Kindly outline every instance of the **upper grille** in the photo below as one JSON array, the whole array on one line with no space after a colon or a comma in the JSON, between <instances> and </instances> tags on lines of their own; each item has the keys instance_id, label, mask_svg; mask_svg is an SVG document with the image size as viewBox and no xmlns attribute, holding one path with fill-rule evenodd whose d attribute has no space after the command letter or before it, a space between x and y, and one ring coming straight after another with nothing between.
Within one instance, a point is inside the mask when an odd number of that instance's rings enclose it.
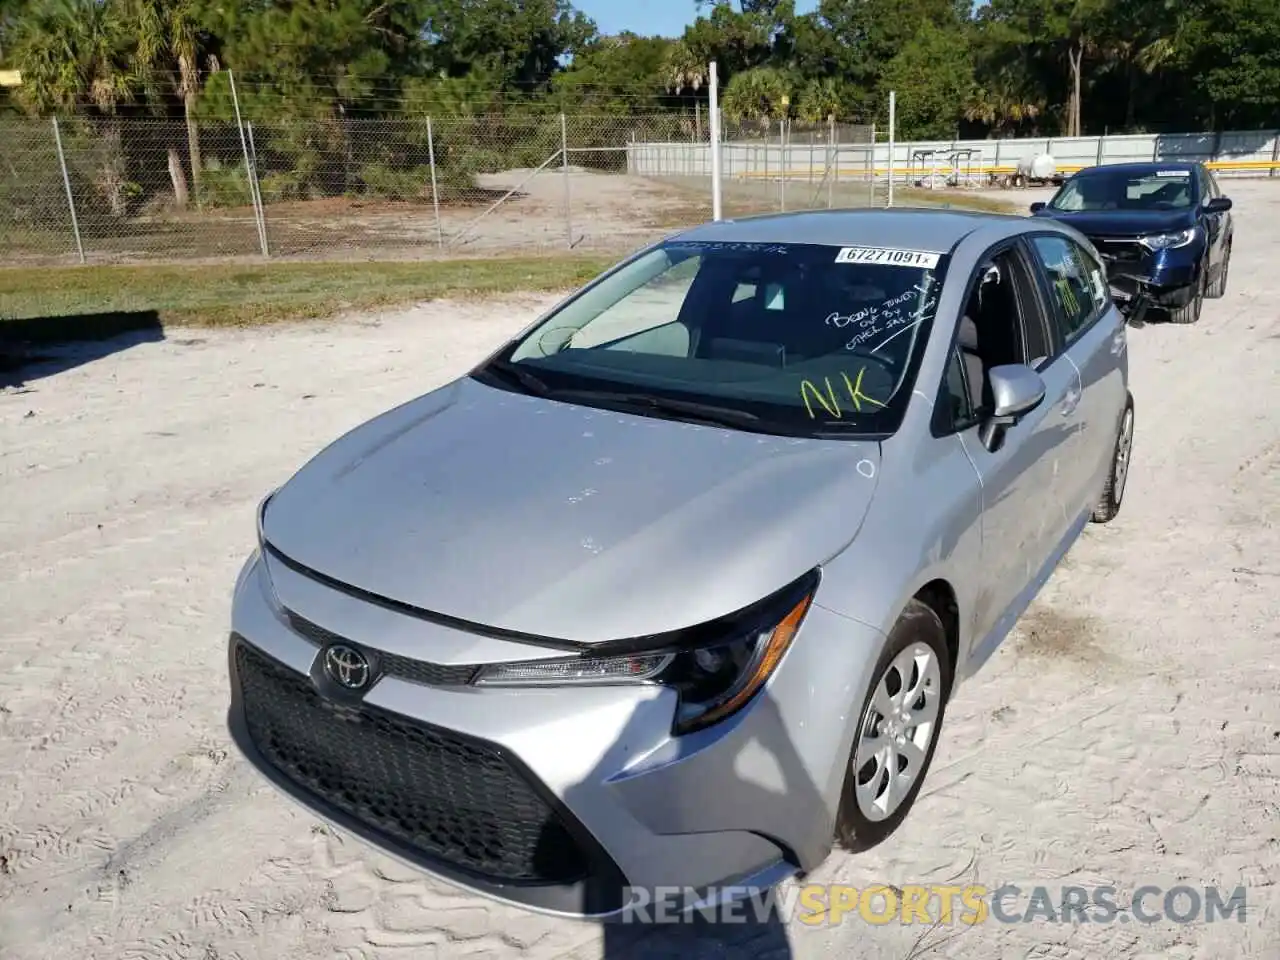
<instances>
[{"instance_id":1,"label":"upper grille","mask_svg":"<svg viewBox=\"0 0 1280 960\"><path fill-rule=\"evenodd\" d=\"M432 686L453 686L470 684L479 668L475 665L447 665L420 661L394 654L378 651L376 656L381 668L381 673L411 682ZM334 643L352 643L348 639L324 628L291 611L287 611L288 622L299 634L322 646Z\"/></svg>"},{"instance_id":2,"label":"upper grille","mask_svg":"<svg viewBox=\"0 0 1280 960\"><path fill-rule=\"evenodd\" d=\"M574 883L588 872L586 855L559 816L497 746L409 720L368 704L340 705L325 700L305 678L240 642L234 651L248 736L266 760L291 780L329 804L388 837L430 857L488 879L520 883Z\"/></svg>"},{"instance_id":3,"label":"upper grille","mask_svg":"<svg viewBox=\"0 0 1280 960\"><path fill-rule=\"evenodd\" d=\"M1124 239L1111 240L1094 237L1093 241L1098 252L1107 260L1125 264L1138 264L1146 259L1147 249L1135 241Z\"/></svg>"}]
</instances>

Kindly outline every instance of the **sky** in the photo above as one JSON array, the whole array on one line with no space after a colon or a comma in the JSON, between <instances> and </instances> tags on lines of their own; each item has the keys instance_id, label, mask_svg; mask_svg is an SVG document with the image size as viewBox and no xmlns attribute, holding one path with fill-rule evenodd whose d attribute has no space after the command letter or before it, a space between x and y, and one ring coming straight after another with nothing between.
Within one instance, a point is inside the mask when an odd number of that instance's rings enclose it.
<instances>
[{"instance_id":1,"label":"sky","mask_svg":"<svg viewBox=\"0 0 1280 960\"><path fill-rule=\"evenodd\" d=\"M573 0L573 6L584 12L594 20L601 33L614 34L626 30L645 36L656 35L678 37L696 17L695 0ZM818 0L796 0L797 13L808 12L816 8Z\"/></svg>"}]
</instances>

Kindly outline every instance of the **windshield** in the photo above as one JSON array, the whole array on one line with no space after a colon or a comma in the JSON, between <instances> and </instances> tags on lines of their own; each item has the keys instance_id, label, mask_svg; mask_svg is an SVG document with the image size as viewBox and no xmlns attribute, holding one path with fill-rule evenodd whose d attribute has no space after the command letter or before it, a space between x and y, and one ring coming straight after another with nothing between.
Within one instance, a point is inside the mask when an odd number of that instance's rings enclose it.
<instances>
[{"instance_id":1,"label":"windshield","mask_svg":"<svg viewBox=\"0 0 1280 960\"><path fill-rule=\"evenodd\" d=\"M796 244L670 242L644 253L590 287L505 350L476 374L512 389L689 420L708 420L757 431L798 435L885 435L897 429L908 401L918 359L930 330L947 256L930 251Z\"/></svg>"},{"instance_id":2,"label":"windshield","mask_svg":"<svg viewBox=\"0 0 1280 960\"><path fill-rule=\"evenodd\" d=\"M1154 169L1138 173L1114 171L1102 168L1077 175L1066 182L1048 205L1053 209L1066 212L1077 211L1132 210L1178 210L1191 208L1193 201L1193 180L1190 168Z\"/></svg>"}]
</instances>

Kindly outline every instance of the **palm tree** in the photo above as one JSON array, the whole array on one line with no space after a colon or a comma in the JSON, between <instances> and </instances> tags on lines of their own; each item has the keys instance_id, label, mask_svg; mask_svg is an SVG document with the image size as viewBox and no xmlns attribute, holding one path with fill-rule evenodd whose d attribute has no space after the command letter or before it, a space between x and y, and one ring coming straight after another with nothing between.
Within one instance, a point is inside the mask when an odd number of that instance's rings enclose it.
<instances>
[{"instance_id":1,"label":"palm tree","mask_svg":"<svg viewBox=\"0 0 1280 960\"><path fill-rule=\"evenodd\" d=\"M966 120L982 124L997 134L1005 133L1010 127L1015 128L1023 124L1037 120L1044 112L1044 102L1036 99L1018 95L1002 83L985 88L977 89L965 105L962 113Z\"/></svg>"},{"instance_id":2,"label":"palm tree","mask_svg":"<svg viewBox=\"0 0 1280 960\"><path fill-rule=\"evenodd\" d=\"M119 104L132 100L137 91L139 78L130 62L130 37L116 5L109 0L51 0L32 8L19 28L14 58L22 70L23 82L18 95L28 107L41 111L72 110L87 104L104 114L112 114Z\"/></svg>"},{"instance_id":3,"label":"palm tree","mask_svg":"<svg viewBox=\"0 0 1280 960\"><path fill-rule=\"evenodd\" d=\"M668 89L673 93L679 94L686 90L699 91L707 82L708 65L695 55L688 45L682 40L678 40L670 46L666 58L665 70Z\"/></svg>"},{"instance_id":4,"label":"palm tree","mask_svg":"<svg viewBox=\"0 0 1280 960\"><path fill-rule=\"evenodd\" d=\"M96 186L114 216L126 214L126 182L120 129L114 118L117 107L134 99L140 87L140 78L130 56L132 43L127 24L113 0L50 0L31 8L18 30L12 57L23 73L23 85L18 88L18 98L29 109L42 112L86 110L102 118L97 154Z\"/></svg>"},{"instance_id":5,"label":"palm tree","mask_svg":"<svg viewBox=\"0 0 1280 960\"><path fill-rule=\"evenodd\" d=\"M183 103L193 188L199 198L202 163L198 126L194 112L201 86L200 73L204 34L192 0L131 0L129 17L136 32L137 62L146 75L151 90L170 84ZM184 207L187 203L187 186L176 147L169 147L169 167L177 202ZM205 57L206 66L217 70L217 61L211 57Z\"/></svg>"},{"instance_id":6,"label":"palm tree","mask_svg":"<svg viewBox=\"0 0 1280 960\"><path fill-rule=\"evenodd\" d=\"M802 90L797 106L797 114L802 120L815 123L840 114L842 105L839 90L834 80L828 77L819 79L811 79Z\"/></svg>"},{"instance_id":7,"label":"palm tree","mask_svg":"<svg viewBox=\"0 0 1280 960\"><path fill-rule=\"evenodd\" d=\"M789 94L789 84L786 76L778 68L760 67L735 74L727 85L723 99L723 109L726 116L736 120L766 121L785 117L787 109L783 102Z\"/></svg>"}]
</instances>

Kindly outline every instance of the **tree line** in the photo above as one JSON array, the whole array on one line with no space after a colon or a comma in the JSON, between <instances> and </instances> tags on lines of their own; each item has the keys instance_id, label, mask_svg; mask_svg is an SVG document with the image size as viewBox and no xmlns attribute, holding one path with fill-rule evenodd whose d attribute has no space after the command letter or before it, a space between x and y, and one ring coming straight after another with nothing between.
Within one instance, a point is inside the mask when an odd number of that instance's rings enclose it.
<instances>
[{"instance_id":1,"label":"tree line","mask_svg":"<svg viewBox=\"0 0 1280 960\"><path fill-rule=\"evenodd\" d=\"M352 136L341 124L371 118L471 118L476 135L459 135L441 163L461 176L503 160L493 117L514 129L529 124L532 160L560 134L537 119L559 115L669 119L691 135L706 100L707 65L717 62L725 118L740 123L837 120L885 125L888 90L897 91L898 139L1234 129L1280 126L1280 0L892 0L821 0L815 11L798 15L793 0L690 0L694 22L677 38L605 34L568 0L0 0L0 69L21 71L21 86L0 88L0 114L78 115L96 138L124 137L116 119L134 117L166 118L186 136L168 145L175 192L186 195L184 167L195 181L207 177L200 131L232 117L231 78L247 118L312 123L305 137L273 137L267 152L276 159L279 194L315 193L318 173L307 171L352 155ZM395 186L406 162L403 151L368 162L355 178ZM413 131L402 138L416 151L423 138ZM350 159L344 181L325 190L350 189ZM419 160L412 160L410 183L417 184ZM118 214L127 199L119 194L111 203Z\"/></svg>"},{"instance_id":2,"label":"tree line","mask_svg":"<svg viewBox=\"0 0 1280 960\"><path fill-rule=\"evenodd\" d=\"M797 15L794 0L689 0L698 16L679 39L605 34L565 0L0 0L0 68L21 69L25 84L8 95L21 108L193 115L201 99L225 95L217 76L230 68L278 114L380 116L417 103L445 113L477 114L541 108L633 114L685 109L705 89L707 63L718 62L726 117L825 119L884 123L886 90L898 91L901 137L912 138L966 134L1058 134L1264 126L1280 122L1280 4L1273 0L986 0L821 0L816 11Z\"/></svg>"}]
</instances>

